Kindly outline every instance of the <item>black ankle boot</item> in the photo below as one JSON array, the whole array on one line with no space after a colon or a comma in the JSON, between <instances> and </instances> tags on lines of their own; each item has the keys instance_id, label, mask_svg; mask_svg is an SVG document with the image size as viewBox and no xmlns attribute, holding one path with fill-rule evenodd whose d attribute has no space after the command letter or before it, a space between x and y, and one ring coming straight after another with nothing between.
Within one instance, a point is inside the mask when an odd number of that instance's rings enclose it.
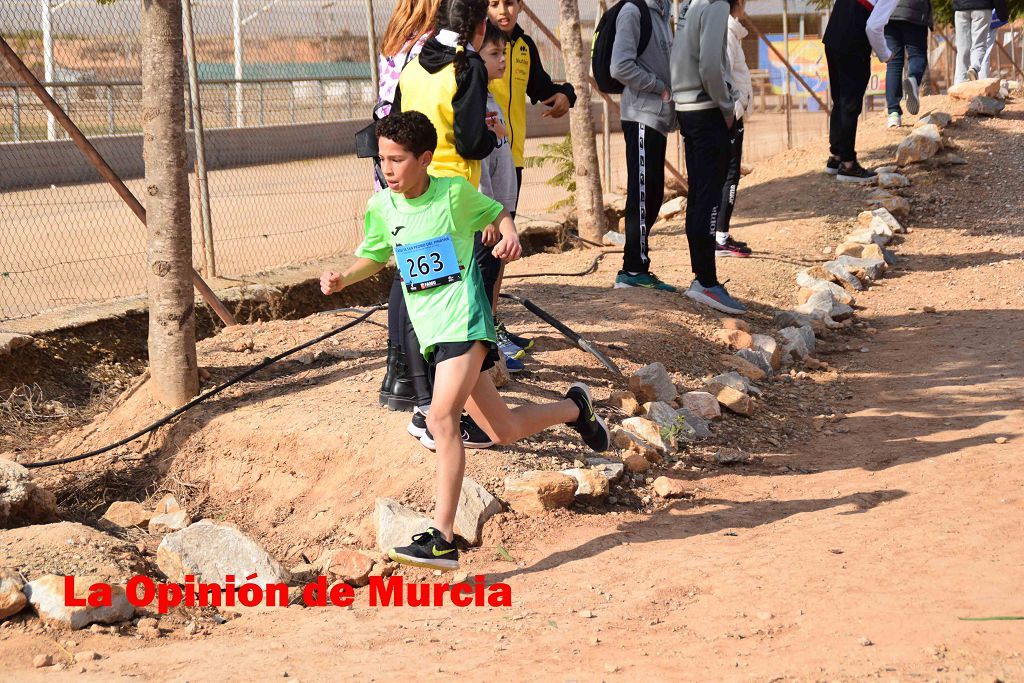
<instances>
[{"instance_id":1,"label":"black ankle boot","mask_svg":"<svg viewBox=\"0 0 1024 683\"><path fill-rule=\"evenodd\" d=\"M411 382L408 377L409 372L405 355L399 347L389 346L388 350L387 369L381 387L379 398L380 404L392 410L410 411L416 404Z\"/></svg>"},{"instance_id":2,"label":"black ankle boot","mask_svg":"<svg viewBox=\"0 0 1024 683\"><path fill-rule=\"evenodd\" d=\"M380 388L379 397L379 401L382 406L387 404L387 399L390 395L390 388L394 380L396 363L401 352L398 348L389 343L387 347L387 354L386 371Z\"/></svg>"}]
</instances>

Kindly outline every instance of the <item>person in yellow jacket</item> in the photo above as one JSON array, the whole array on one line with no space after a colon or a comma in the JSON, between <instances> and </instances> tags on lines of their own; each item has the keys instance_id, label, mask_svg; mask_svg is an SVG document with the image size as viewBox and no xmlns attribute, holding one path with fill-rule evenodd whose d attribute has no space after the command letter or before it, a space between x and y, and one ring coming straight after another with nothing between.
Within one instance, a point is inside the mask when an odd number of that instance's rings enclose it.
<instances>
[{"instance_id":1,"label":"person in yellow jacket","mask_svg":"<svg viewBox=\"0 0 1024 683\"><path fill-rule=\"evenodd\" d=\"M447 0L440 5L437 20L437 33L425 43L418 57L402 70L392 111L418 111L425 114L438 132L438 145L429 171L432 175L440 177L463 176L475 187L479 186L482 161L497 147L497 136L489 129L487 111L488 79L487 67L478 53L485 32L487 15L485 0Z\"/></svg>"},{"instance_id":2,"label":"person in yellow jacket","mask_svg":"<svg viewBox=\"0 0 1024 683\"><path fill-rule=\"evenodd\" d=\"M536 44L517 23L522 7L521 0L488 0L488 16L491 22L508 35L506 47L506 73L503 78L491 82L490 89L502 110L508 129L517 176L517 181L521 190L526 136L526 100L528 96L533 104L540 102L549 107L541 116L555 118L563 117L576 102L576 92L570 83L555 83L544 69Z\"/></svg>"}]
</instances>

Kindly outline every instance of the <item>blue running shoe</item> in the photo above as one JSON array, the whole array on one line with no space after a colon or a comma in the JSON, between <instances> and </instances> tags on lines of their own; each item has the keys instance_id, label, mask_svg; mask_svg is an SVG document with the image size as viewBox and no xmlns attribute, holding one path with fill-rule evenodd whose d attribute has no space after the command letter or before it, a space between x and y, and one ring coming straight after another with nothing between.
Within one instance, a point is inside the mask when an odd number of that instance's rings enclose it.
<instances>
[{"instance_id":1,"label":"blue running shoe","mask_svg":"<svg viewBox=\"0 0 1024 683\"><path fill-rule=\"evenodd\" d=\"M522 361L506 355L505 360L506 368L510 374L516 374L525 370L525 366Z\"/></svg>"},{"instance_id":2,"label":"blue running shoe","mask_svg":"<svg viewBox=\"0 0 1024 683\"><path fill-rule=\"evenodd\" d=\"M722 284L707 288L704 287L695 279L685 294L687 297L721 312L739 316L747 312L746 307L730 295Z\"/></svg>"},{"instance_id":3,"label":"blue running shoe","mask_svg":"<svg viewBox=\"0 0 1024 683\"><path fill-rule=\"evenodd\" d=\"M524 352L530 349L534 344L533 340L514 334L508 331L503 322L495 318L494 321L496 332L498 336L499 346L502 342L502 337L514 345ZM518 355L514 358L521 358L521 355Z\"/></svg>"}]
</instances>

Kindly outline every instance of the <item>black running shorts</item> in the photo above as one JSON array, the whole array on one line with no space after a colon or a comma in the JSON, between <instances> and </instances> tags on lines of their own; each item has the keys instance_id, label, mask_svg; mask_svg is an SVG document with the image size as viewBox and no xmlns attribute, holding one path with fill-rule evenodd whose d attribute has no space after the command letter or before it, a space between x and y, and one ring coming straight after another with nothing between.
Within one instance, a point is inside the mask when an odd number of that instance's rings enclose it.
<instances>
[{"instance_id":1,"label":"black running shorts","mask_svg":"<svg viewBox=\"0 0 1024 683\"><path fill-rule=\"evenodd\" d=\"M432 373L438 364L446 360L459 357L468 353L476 343L484 344L487 348L487 353L482 363L481 372L487 371L499 361L499 350L495 343L484 340L479 341L451 342L442 342L435 345L428 359Z\"/></svg>"}]
</instances>

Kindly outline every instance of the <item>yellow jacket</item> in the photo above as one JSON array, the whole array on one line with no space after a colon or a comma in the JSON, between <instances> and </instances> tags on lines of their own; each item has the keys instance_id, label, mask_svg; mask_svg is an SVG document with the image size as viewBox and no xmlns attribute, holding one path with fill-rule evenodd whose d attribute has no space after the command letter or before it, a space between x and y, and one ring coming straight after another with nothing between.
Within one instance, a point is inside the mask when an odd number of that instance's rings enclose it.
<instances>
[{"instance_id":1,"label":"yellow jacket","mask_svg":"<svg viewBox=\"0 0 1024 683\"><path fill-rule=\"evenodd\" d=\"M504 79L491 81L489 88L501 108L508 126L514 162L517 168L523 168L526 134L526 97L528 96L533 104L547 99L558 93L564 93L573 106L577 100L572 84L555 84L544 69L535 43L517 23L506 44L506 73Z\"/></svg>"}]
</instances>

